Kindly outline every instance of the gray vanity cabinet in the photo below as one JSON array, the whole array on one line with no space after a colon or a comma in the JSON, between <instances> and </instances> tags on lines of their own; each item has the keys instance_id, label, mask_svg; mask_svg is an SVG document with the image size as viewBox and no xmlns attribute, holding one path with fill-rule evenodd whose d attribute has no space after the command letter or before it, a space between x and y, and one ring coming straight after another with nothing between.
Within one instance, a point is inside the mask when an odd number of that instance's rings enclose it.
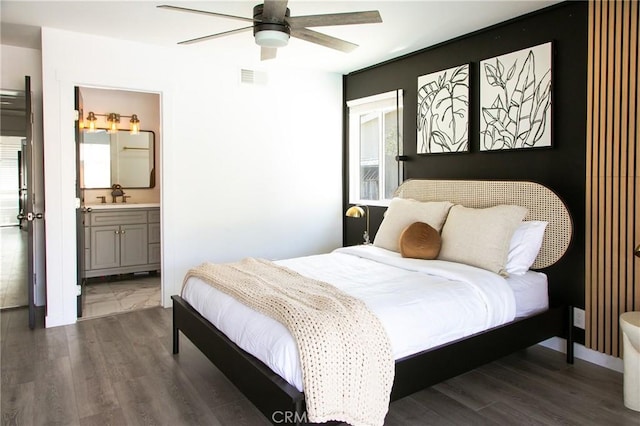
<instances>
[{"instance_id":1,"label":"gray vanity cabinet","mask_svg":"<svg viewBox=\"0 0 640 426\"><path fill-rule=\"evenodd\" d=\"M124 208L88 212L85 222L85 251L85 277L91 277L138 272L155 271L160 270L160 245L159 208L143 209Z\"/></svg>"}]
</instances>

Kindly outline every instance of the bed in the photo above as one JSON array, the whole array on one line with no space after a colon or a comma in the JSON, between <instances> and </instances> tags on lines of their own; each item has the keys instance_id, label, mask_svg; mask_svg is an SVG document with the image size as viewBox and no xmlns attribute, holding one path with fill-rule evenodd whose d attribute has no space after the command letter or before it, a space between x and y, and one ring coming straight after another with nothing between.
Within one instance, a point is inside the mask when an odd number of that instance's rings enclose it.
<instances>
[{"instance_id":1,"label":"bed","mask_svg":"<svg viewBox=\"0 0 640 426\"><path fill-rule=\"evenodd\" d=\"M377 246L363 246L338 249L330 256L323 255L279 261L282 265L318 279L341 282L341 289L363 299L381 319L386 329L392 329L395 370L390 399L395 400L513 352L554 336L568 337L567 361L572 362L570 308L548 299L546 274L530 271L510 275L505 279L492 272L455 262L406 259L382 244L383 227L389 228L392 219L386 217L379 232L381 243ZM190 339L256 406L273 423L283 422L307 423L305 397L295 356L286 353L275 358L294 359L290 367L275 366L261 352L257 338L242 342L242 336L265 336L263 345L269 353L269 342L280 341L281 337L268 337L265 330L278 327L265 325L269 318L252 318L245 313L230 320L219 320L217 312L225 311L229 300L222 300L220 305L211 305L203 301L209 298L220 301L222 297L208 286L190 278L180 296L173 296L173 351L178 354L180 332ZM543 269L559 261L570 244L572 229L571 218L563 202L548 188L533 182L408 180L395 193L397 200L418 201L423 203L448 201L452 204L470 209L485 209L501 205L524 206L527 210L525 220L547 222L539 250L531 269ZM484 299L494 298L497 302L486 316L470 311L469 317L478 321L456 321L457 327L442 326L439 333L432 332L420 342L422 331L404 320L389 321L383 318L388 306L376 306L379 296L358 294L358 276L350 273L341 278L325 271L349 269L371 270L372 277L382 277L383 285L395 286L384 289L383 293L392 294L401 306L415 306L415 292L402 293L402 283L409 280L413 290L425 274L432 276L437 272L416 270L424 263L429 263L430 267L455 267L456 280L461 279L477 293L481 282L487 280L486 288L506 288L495 293L483 295ZM257 330L236 332L229 325L243 322L247 324L261 324ZM448 287L442 299L455 298ZM451 224L455 223L452 213L448 213ZM446 308L438 317L446 317ZM344 260L346 267L337 265ZM323 266L328 261L337 263Z\"/></svg>"}]
</instances>

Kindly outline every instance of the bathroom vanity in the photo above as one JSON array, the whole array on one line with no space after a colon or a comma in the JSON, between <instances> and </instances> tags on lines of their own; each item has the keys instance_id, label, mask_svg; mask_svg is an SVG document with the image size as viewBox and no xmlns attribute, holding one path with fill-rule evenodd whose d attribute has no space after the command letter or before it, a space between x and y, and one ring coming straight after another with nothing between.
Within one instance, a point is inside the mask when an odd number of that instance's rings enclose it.
<instances>
[{"instance_id":1,"label":"bathroom vanity","mask_svg":"<svg viewBox=\"0 0 640 426\"><path fill-rule=\"evenodd\" d=\"M139 272L154 272L160 270L160 209L158 204L101 204L85 206L84 213L84 278Z\"/></svg>"}]
</instances>

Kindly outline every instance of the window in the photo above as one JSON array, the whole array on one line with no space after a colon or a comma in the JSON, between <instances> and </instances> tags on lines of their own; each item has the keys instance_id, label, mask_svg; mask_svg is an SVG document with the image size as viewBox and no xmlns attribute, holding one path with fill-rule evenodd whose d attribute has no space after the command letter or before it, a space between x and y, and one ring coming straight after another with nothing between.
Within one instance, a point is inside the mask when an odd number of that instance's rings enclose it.
<instances>
[{"instance_id":1,"label":"window","mask_svg":"<svg viewBox=\"0 0 640 426\"><path fill-rule=\"evenodd\" d=\"M349 202L353 204L387 205L403 178L403 164L397 157L402 155L402 107L403 103L402 90L393 91L347 102L349 118L348 144L349 148Z\"/></svg>"}]
</instances>

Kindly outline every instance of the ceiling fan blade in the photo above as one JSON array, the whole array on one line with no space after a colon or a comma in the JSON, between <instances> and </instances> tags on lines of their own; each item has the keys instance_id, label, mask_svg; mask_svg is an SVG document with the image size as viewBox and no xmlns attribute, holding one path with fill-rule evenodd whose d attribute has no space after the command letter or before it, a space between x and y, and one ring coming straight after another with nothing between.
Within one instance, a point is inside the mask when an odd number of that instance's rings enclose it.
<instances>
[{"instance_id":1,"label":"ceiling fan blade","mask_svg":"<svg viewBox=\"0 0 640 426\"><path fill-rule=\"evenodd\" d=\"M212 39L221 37L247 31L253 29L253 25L249 27L245 27L214 34L196 38L179 42L178 44L182 45L187 44L191 44Z\"/></svg>"},{"instance_id":2,"label":"ceiling fan blade","mask_svg":"<svg viewBox=\"0 0 640 426\"><path fill-rule=\"evenodd\" d=\"M297 38L344 52L350 52L359 46L358 45L328 35L304 28L292 28L290 36Z\"/></svg>"},{"instance_id":3,"label":"ceiling fan blade","mask_svg":"<svg viewBox=\"0 0 640 426\"><path fill-rule=\"evenodd\" d=\"M265 22L274 21L280 23L284 21L285 16L287 8L288 0L265 0L262 15L262 21Z\"/></svg>"},{"instance_id":4,"label":"ceiling fan blade","mask_svg":"<svg viewBox=\"0 0 640 426\"><path fill-rule=\"evenodd\" d=\"M231 15L214 12L193 9L175 6L167 5L160 5L156 7L158 8L183 12L193 13L220 17L233 19L240 20L247 22L254 22L253 18L248 18Z\"/></svg>"},{"instance_id":5,"label":"ceiling fan blade","mask_svg":"<svg viewBox=\"0 0 640 426\"><path fill-rule=\"evenodd\" d=\"M316 15L300 16L290 17L286 19L291 28L313 27L322 26L347 25L356 24L381 23L382 19L378 11L364 11L360 12L354 12Z\"/></svg>"},{"instance_id":6,"label":"ceiling fan blade","mask_svg":"<svg viewBox=\"0 0 640 426\"><path fill-rule=\"evenodd\" d=\"M277 54L277 48L261 47L261 61L273 59L275 59L275 58Z\"/></svg>"}]
</instances>

